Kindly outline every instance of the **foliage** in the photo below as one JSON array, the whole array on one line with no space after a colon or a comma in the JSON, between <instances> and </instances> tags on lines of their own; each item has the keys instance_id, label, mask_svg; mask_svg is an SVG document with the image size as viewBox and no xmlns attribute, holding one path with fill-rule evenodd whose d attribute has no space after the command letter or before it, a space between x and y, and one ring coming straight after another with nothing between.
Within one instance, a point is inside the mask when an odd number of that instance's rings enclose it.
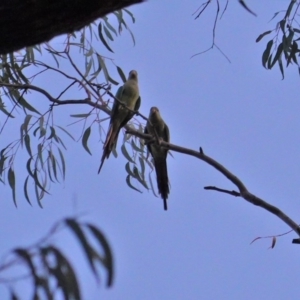
<instances>
[{"instance_id":1,"label":"foliage","mask_svg":"<svg viewBox=\"0 0 300 300\"><path fill-rule=\"evenodd\" d=\"M1 135L9 122L17 123L22 118L19 138L10 142L0 149L0 180L11 188L13 201L17 205L17 194L18 186L23 186L23 191L27 201L31 206L33 197L37 200L39 206L42 206L42 200L44 196L50 193L51 184L60 182L65 179L67 168L65 156L66 147L65 138L75 141L80 140L84 149L91 155L88 140L98 127L101 140L104 129L101 124L109 118L101 116L103 112L109 115L111 103L114 97L110 91L112 85L120 84L111 74L114 67L122 82L127 79L121 67L117 66L112 58L106 57L97 50L113 52L110 44L124 29L128 31L134 43L134 37L125 19L129 17L131 21L135 23L135 18L128 10L124 9L113 13L110 17L106 16L99 21L98 26L94 23L76 33L69 34L62 40L62 44L52 42L28 48L18 52L1 55L0 72L0 109L6 118L0 130ZM121 151L128 161L126 165L127 176L126 181L129 187L138 190L132 183L132 178L148 189L145 177L145 160L151 166L146 157L143 144L136 138L126 136ZM81 126L81 135L76 137L66 128L65 124L57 123L55 113L59 106L82 104L86 107L80 114L71 114L70 117L74 119L73 126ZM24 179L20 179L19 170L15 161L21 147L27 151L27 160L25 166L28 174ZM43 98L50 102L50 106L40 105L35 99ZM81 99L67 99L71 92L82 95ZM57 84L49 86L45 84L53 74ZM139 122L135 121L130 126L143 130ZM58 96L53 96L58 86L60 90ZM128 145L133 151L127 150Z\"/></svg>"},{"instance_id":2,"label":"foliage","mask_svg":"<svg viewBox=\"0 0 300 300\"><path fill-rule=\"evenodd\" d=\"M297 59L300 51L298 45L300 38L299 11L300 1L294 0L290 0L288 6L282 10L274 13L274 14L270 21L274 21L277 20L275 27L262 33L257 37L256 42L260 42L265 37L273 34L272 38L267 42L266 47L262 55L262 65L267 69L271 69L277 64L283 79L284 77L284 69L293 64L297 66L300 75L300 67ZM220 0L211 1L209 0L201 5L195 13L197 20L210 4L216 3L216 11L213 29L213 41L211 47L206 50L194 55L202 54L216 47L225 57L229 61L229 59L221 50L215 42L217 24L228 8L228 0L226 2L222 8L219 1ZM239 3L249 12L255 16L257 15L247 6L246 1L239 0ZM222 12L220 14L221 8Z\"/></svg>"},{"instance_id":3,"label":"foliage","mask_svg":"<svg viewBox=\"0 0 300 300\"><path fill-rule=\"evenodd\" d=\"M111 92L111 85L116 86L125 81L126 77L121 67L115 64L113 59L104 55L104 52L114 53L111 43L126 29L135 43L134 37L125 19L129 17L134 24L135 18L127 9L114 12L112 16L102 18L98 24L92 24L78 32L65 36L62 44L47 43L0 56L0 111L6 119L1 125L0 134L4 133L9 122L18 122L22 119L19 129L19 137L0 148L0 181L10 187L14 203L17 207L18 187L22 185L25 198L31 206L33 196L41 207L43 197L50 193L51 184L61 182L66 178L67 167L65 139L69 138L73 141L80 141L86 152L91 154L89 140L97 128L101 140L104 130L102 124L110 113L111 102L116 100ZM91 224L80 223L75 219L67 219L54 225L48 235L30 247L13 249L10 257L0 265L0 273L6 272L9 268L22 262L28 270L25 276L8 281L0 280L11 291L11 299L20 299L13 284L20 279L31 279L34 284L32 299L46 298L53 299L58 294L63 295L64 299L81 299L81 293L76 274L71 263L60 249L49 242L50 237L64 226L72 231L83 250L90 268L95 278L99 280L98 263L107 271L106 285L111 287L113 280L113 262L110 246L101 231ZM275 29L266 31L258 36L257 43L270 34L276 34L268 42L262 57L263 66L271 70L277 63L284 78L284 65L296 64L300 70L297 59L298 53L299 30L297 20L300 1L291 0L287 10L275 13L273 20L283 14L283 18L278 21ZM125 128L130 133L124 134L121 152L126 159L125 169L127 173L126 182L129 187L139 192L141 187L155 191L151 178L151 172L146 176L146 167L154 168L149 160L144 142L143 125L136 118ZM212 186L205 188L226 193L243 198L274 213L275 208L249 192L236 176L231 179L231 173L222 166L204 154L202 149L196 152L168 144L168 149L194 156L207 162L229 178L238 188L239 192L223 190ZM71 125L80 127L81 135L77 136L67 130L65 124L58 123L54 116L59 106L80 104L85 107L80 114L70 114ZM27 172L26 178L20 179L16 161L20 148L26 151L27 159L24 166ZM279 211L275 213L300 235L298 226ZM54 75L59 89L58 96L53 96L56 92L56 87L50 86L43 79ZM215 0L217 11L213 32L213 43L210 49L215 46L221 51L215 43L215 31L219 13L219 0ZM35 100L40 98L45 99L51 104L46 108ZM196 18L200 16L209 4L213 2L209 0L201 8ZM74 92L82 96L78 100L67 97ZM89 236L93 237L101 251L97 250L91 243ZM243 0L239 0L240 4L251 13L253 13ZM120 78L119 82L113 74L113 68ZM76 55L76 50L80 55L80 61ZM273 248L277 237L273 237ZM226 3L223 12L228 8Z\"/></svg>"},{"instance_id":4,"label":"foliage","mask_svg":"<svg viewBox=\"0 0 300 300\"><path fill-rule=\"evenodd\" d=\"M279 18L275 29L266 31L258 36L255 42L259 42L263 38L268 35L273 33L275 35L268 42L262 56L262 62L263 66L267 69L272 69L275 64L278 65L283 79L284 77L284 62L286 69L291 63L297 65L300 75L300 67L297 60L297 56L299 56L298 42L300 39L300 28L299 23L297 19L299 17L298 10L300 5L300 1L296 1L292 0L286 10L276 12L271 20Z\"/></svg>"},{"instance_id":5,"label":"foliage","mask_svg":"<svg viewBox=\"0 0 300 300\"><path fill-rule=\"evenodd\" d=\"M33 291L31 299L56 299L60 294L65 299L74 299L78 300L83 299L81 295L80 287L78 283L78 277L71 263L66 256L58 247L51 243L51 239L55 236L63 229L67 227L75 236L83 251L90 268L98 283L100 282L99 271L97 267L98 263L107 273L106 286L110 287L113 282L114 272L112 251L105 237L101 231L93 225L88 223L81 223L72 217L55 223L47 235L31 246L24 248L16 248L8 255L0 265L0 284L5 285L10 292L11 298L15 300L21 299L18 292L18 283L31 281L33 282ZM15 268L20 269L19 273L24 275L7 279L6 273ZM96 241L96 246L93 246L92 240ZM25 273L21 266L25 266Z\"/></svg>"}]
</instances>

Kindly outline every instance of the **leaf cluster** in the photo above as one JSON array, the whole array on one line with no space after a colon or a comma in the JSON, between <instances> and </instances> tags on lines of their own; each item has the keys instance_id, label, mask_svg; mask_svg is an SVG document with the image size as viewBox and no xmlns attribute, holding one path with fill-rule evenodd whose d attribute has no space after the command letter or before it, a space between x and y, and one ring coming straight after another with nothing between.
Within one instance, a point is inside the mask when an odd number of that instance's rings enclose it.
<instances>
[{"instance_id":1,"label":"leaf cluster","mask_svg":"<svg viewBox=\"0 0 300 300\"><path fill-rule=\"evenodd\" d=\"M82 223L73 218L68 218L56 223L52 228L48 234L35 244L26 248L15 248L9 255L0 265L0 273L3 277L5 273L14 268L20 269L19 273L24 275L8 279L0 279L0 284L5 285L8 289L10 293L10 299L15 300L22 299L16 285L21 281L33 281L33 289L31 299L46 299L50 300L55 299L60 295L64 299L74 299L78 300L83 299L78 280L78 276L75 271L73 265L66 255L55 245L50 242L51 238L64 228L68 228L72 232L80 246L87 261L88 266L99 283L100 281L99 265L106 273L106 286L109 287L113 284L114 273L113 258L111 248L106 238L100 230L92 224L88 223Z\"/></svg>"},{"instance_id":2,"label":"leaf cluster","mask_svg":"<svg viewBox=\"0 0 300 300\"><path fill-rule=\"evenodd\" d=\"M300 68L297 57L299 57L300 50L298 48L298 43L300 39L300 28L298 20L298 11L300 4L296 1L291 1L287 9L282 11L276 12L271 20L275 19L282 15L284 16L277 22L275 29L267 31L261 34L257 37L256 42L262 41L260 40L274 32L274 35L268 42L264 51L262 55L262 62L263 66L267 69L271 69L277 64L284 79L284 69L288 67L289 65L294 63L297 67L300 75Z\"/></svg>"}]
</instances>

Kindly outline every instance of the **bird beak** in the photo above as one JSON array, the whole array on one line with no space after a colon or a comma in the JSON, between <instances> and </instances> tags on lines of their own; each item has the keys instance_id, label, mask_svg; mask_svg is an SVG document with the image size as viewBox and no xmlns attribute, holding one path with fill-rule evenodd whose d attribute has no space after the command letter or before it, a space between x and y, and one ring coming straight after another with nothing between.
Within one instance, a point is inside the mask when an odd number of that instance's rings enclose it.
<instances>
[{"instance_id":1,"label":"bird beak","mask_svg":"<svg viewBox=\"0 0 300 300\"><path fill-rule=\"evenodd\" d=\"M154 107L151 108L151 113L153 114L158 112L158 108Z\"/></svg>"}]
</instances>

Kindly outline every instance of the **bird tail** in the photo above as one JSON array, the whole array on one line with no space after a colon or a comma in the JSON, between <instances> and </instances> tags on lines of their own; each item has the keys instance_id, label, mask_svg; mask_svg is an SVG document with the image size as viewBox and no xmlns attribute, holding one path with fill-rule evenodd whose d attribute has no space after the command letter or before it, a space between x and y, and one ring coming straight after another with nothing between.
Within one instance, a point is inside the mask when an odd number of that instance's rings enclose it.
<instances>
[{"instance_id":1,"label":"bird tail","mask_svg":"<svg viewBox=\"0 0 300 300\"><path fill-rule=\"evenodd\" d=\"M99 174L103 165L105 158L109 158L109 156L111 152L115 146L118 138L119 130L120 132L119 126L114 126L112 123L109 129L103 148L103 152L99 169L98 170L98 174Z\"/></svg>"},{"instance_id":2,"label":"bird tail","mask_svg":"<svg viewBox=\"0 0 300 300\"><path fill-rule=\"evenodd\" d=\"M155 167L157 179L157 184L159 193L164 201L164 210L167 210L167 200L169 192L169 184L167 168L167 163L166 158L161 158L163 159L156 159L155 162Z\"/></svg>"}]
</instances>

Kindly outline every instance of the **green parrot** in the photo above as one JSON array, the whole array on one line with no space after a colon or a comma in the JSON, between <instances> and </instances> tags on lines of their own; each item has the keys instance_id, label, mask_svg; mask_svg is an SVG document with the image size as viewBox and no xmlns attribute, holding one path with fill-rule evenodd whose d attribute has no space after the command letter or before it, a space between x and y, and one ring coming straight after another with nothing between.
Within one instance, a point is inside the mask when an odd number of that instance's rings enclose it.
<instances>
[{"instance_id":1,"label":"green parrot","mask_svg":"<svg viewBox=\"0 0 300 300\"><path fill-rule=\"evenodd\" d=\"M138 78L137 71L133 70L129 73L127 81L118 90L115 97L116 98L126 105L126 107L122 106L119 102L115 100L112 109L110 123L108 131L105 142L103 148L103 154L101 159L101 163L98 172L99 174L104 162L105 158L109 158L110 153L115 147L117 143L119 133L121 128L125 126L130 119L134 116L134 113L125 108L127 107L132 110L137 111L139 108L141 103L141 99L139 95Z\"/></svg>"},{"instance_id":2,"label":"green parrot","mask_svg":"<svg viewBox=\"0 0 300 300\"><path fill-rule=\"evenodd\" d=\"M168 150L159 146L155 143L149 143L147 146L149 151L153 157L154 163L157 179L157 184L159 193L164 201L164 210L167 210L167 200L169 192L169 183L167 169L167 158ZM166 142L170 142L170 135L168 127L161 117L158 107L151 107L149 116L144 132L150 134L161 139Z\"/></svg>"}]
</instances>

